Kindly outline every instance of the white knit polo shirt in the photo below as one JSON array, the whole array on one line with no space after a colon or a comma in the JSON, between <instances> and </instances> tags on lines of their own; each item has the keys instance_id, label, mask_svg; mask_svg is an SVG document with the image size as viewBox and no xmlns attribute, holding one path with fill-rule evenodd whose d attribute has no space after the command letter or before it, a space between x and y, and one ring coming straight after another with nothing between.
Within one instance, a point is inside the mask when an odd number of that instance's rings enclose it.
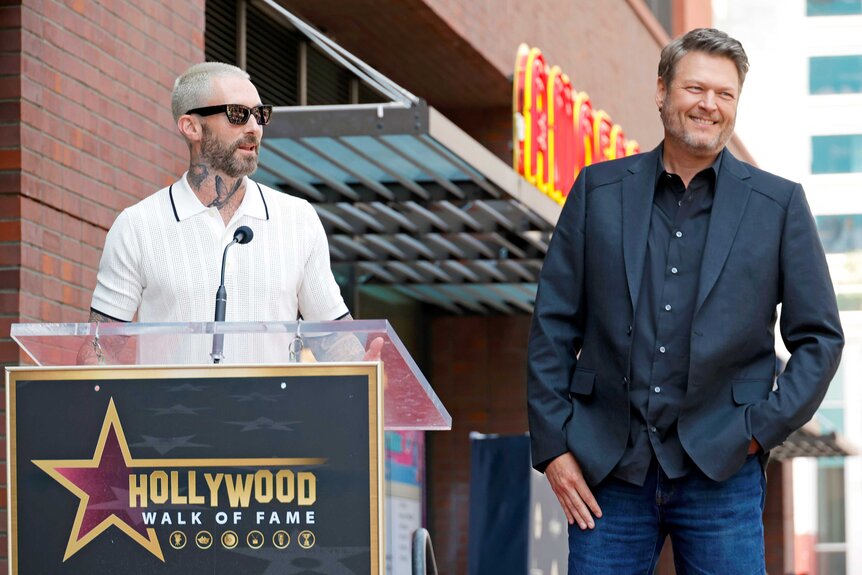
<instances>
[{"instance_id":1,"label":"white knit polo shirt","mask_svg":"<svg viewBox=\"0 0 862 575\"><path fill-rule=\"evenodd\" d=\"M283 194L246 178L244 200L226 227L217 208L204 206L190 188L184 175L180 180L125 210L120 214L107 235L91 306L94 310L123 321L131 321L137 313L139 322L187 322L212 321L223 251L239 226L247 225L255 232L251 243L231 247L228 253L225 280L227 295L226 321L295 321L300 314L305 321L325 321L339 318L348 312L331 271L327 240L321 223L313 207L306 201Z\"/></svg>"}]
</instances>

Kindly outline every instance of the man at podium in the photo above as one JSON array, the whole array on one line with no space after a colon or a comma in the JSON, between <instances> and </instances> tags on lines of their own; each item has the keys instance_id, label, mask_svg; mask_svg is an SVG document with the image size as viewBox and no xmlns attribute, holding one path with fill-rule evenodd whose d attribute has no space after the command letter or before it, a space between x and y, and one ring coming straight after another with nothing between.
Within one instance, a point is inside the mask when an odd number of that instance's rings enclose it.
<instances>
[{"instance_id":1,"label":"man at podium","mask_svg":"<svg viewBox=\"0 0 862 575\"><path fill-rule=\"evenodd\" d=\"M123 211L108 231L91 306L90 322L131 321L136 315L139 322L199 322L212 320L215 298L222 275L229 301L225 321L326 321L350 317L331 270L327 239L318 215L309 203L260 184L248 178L257 167L263 130L272 117L272 106L264 104L246 72L229 64L209 62L192 66L175 81L171 103L173 118L189 149L189 167L180 179ZM235 357L256 358L264 346L250 338L232 338L230 349ZM79 360L90 364L112 350L95 345L82 348ZM209 352L203 340L198 350L182 350L183 355L191 352L197 360L207 363ZM223 272L220 265L225 248L241 235L239 244L227 251Z\"/></svg>"}]
</instances>

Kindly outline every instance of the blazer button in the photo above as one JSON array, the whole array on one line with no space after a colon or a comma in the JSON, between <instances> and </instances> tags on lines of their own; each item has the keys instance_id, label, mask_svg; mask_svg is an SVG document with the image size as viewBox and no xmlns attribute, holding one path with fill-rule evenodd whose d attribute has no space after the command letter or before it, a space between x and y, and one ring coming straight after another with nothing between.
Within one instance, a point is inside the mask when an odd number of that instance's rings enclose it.
<instances>
[{"instance_id":1,"label":"blazer button","mask_svg":"<svg viewBox=\"0 0 862 575\"><path fill-rule=\"evenodd\" d=\"M628 377L626 376L625 375L622 379L623 381L623 385L626 386L628 385L629 381Z\"/></svg>"},{"instance_id":2,"label":"blazer button","mask_svg":"<svg viewBox=\"0 0 862 575\"><path fill-rule=\"evenodd\" d=\"M631 335L633 328L631 324L629 324L627 330L627 335Z\"/></svg>"}]
</instances>

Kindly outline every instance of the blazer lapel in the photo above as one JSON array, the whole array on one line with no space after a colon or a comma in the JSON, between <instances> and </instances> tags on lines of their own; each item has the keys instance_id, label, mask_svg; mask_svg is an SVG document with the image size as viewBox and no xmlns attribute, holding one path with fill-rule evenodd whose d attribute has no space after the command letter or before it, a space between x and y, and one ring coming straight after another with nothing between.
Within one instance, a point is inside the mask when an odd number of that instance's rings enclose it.
<instances>
[{"instance_id":1,"label":"blazer lapel","mask_svg":"<svg viewBox=\"0 0 862 575\"><path fill-rule=\"evenodd\" d=\"M633 310L636 309L640 289L647 244L655 186L656 170L660 147L642 156L641 160L628 168L630 174L621 181L623 237L623 251L627 281Z\"/></svg>"},{"instance_id":2,"label":"blazer lapel","mask_svg":"<svg viewBox=\"0 0 862 575\"><path fill-rule=\"evenodd\" d=\"M726 149L720 166L701 267L695 313L697 313L717 280L728 256L750 196L751 188L745 181L750 175L746 167Z\"/></svg>"}]
</instances>

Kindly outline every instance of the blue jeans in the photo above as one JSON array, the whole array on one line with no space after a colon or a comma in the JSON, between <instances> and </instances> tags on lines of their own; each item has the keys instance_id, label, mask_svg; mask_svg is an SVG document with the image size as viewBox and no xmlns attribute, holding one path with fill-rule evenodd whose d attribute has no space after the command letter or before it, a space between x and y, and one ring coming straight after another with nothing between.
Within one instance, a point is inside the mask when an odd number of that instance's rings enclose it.
<instances>
[{"instance_id":1,"label":"blue jeans","mask_svg":"<svg viewBox=\"0 0 862 575\"><path fill-rule=\"evenodd\" d=\"M592 530L581 531L577 524L569 527L569 575L647 575L653 572L666 536L671 538L677 575L765 575L764 542L762 516L766 491L765 475L758 456L749 456L742 468L726 482L715 482L696 469L680 479L669 479L653 461L644 486L640 487L611 477L592 489L603 513Z\"/></svg>"}]
</instances>

